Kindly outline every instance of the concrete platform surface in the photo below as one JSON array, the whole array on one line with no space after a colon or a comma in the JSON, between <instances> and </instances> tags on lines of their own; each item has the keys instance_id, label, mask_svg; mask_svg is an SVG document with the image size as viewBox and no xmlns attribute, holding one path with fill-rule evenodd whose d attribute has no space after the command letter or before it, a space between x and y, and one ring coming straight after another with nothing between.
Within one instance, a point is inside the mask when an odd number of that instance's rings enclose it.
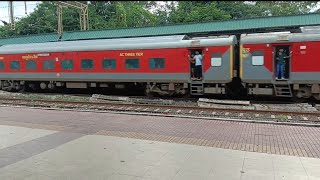
<instances>
[{"instance_id":1,"label":"concrete platform surface","mask_svg":"<svg viewBox=\"0 0 320 180\"><path fill-rule=\"evenodd\" d=\"M283 125L252 123L211 120L203 120L188 118L158 117L138 115L130 115L107 113L64 111L12 107L0 107L0 125L5 125L18 126L37 129L44 129L64 133L54 133L43 137L38 140L27 144L29 148L28 151L29 155L35 153L31 150L34 143L38 147L37 152L39 153L84 135L100 135L111 136L176 143L220 148L273 154L306 157L320 158L320 134L319 127L310 127ZM46 144L49 139L56 139L54 144ZM17 151L8 151L13 154ZM67 140L64 136L68 136Z\"/></svg>"},{"instance_id":2,"label":"concrete platform surface","mask_svg":"<svg viewBox=\"0 0 320 180\"><path fill-rule=\"evenodd\" d=\"M243 151L185 144L179 144L173 143L118 137L98 135L87 135L68 132L59 132L44 130L0 125L0 180L51 180L55 179L68 180L101 180L184 180L303 180L320 180L320 159Z\"/></svg>"},{"instance_id":3,"label":"concrete platform surface","mask_svg":"<svg viewBox=\"0 0 320 180\"><path fill-rule=\"evenodd\" d=\"M34 129L21 127L7 126L1 126L0 124L0 149L1 149L18 144L28 141L47 135L51 134L57 132L55 131L46 130L40 129Z\"/></svg>"}]
</instances>

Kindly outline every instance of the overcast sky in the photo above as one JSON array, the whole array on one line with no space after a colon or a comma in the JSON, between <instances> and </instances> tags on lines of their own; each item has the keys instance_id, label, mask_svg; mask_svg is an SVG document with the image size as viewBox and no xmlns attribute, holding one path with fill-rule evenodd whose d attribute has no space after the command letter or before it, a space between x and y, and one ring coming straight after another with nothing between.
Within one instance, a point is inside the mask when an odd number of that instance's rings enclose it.
<instances>
[{"instance_id":1,"label":"overcast sky","mask_svg":"<svg viewBox=\"0 0 320 180\"><path fill-rule=\"evenodd\" d=\"M14 11L14 16L18 18L20 18L26 16L25 11L24 1L13 1ZM0 4L0 20L1 20L8 22L9 22L8 5L8 1L1 1ZM26 2L27 6L27 14L29 14L34 11L35 8L37 4L41 2L42 1L28 1ZM2 25L4 24L0 21L0 25Z\"/></svg>"},{"instance_id":2,"label":"overcast sky","mask_svg":"<svg viewBox=\"0 0 320 180\"><path fill-rule=\"evenodd\" d=\"M25 11L24 1L15 1L13 2L14 10L14 16L18 18L20 18L26 16ZM8 22L9 22L8 7L8 1L1 1L0 4L0 20L1 20ZM29 14L34 11L35 8L37 4L41 2L42 1L27 1L27 14ZM320 8L320 3L318 3L318 7L313 10ZM4 24L0 21L0 25L2 25Z\"/></svg>"}]
</instances>

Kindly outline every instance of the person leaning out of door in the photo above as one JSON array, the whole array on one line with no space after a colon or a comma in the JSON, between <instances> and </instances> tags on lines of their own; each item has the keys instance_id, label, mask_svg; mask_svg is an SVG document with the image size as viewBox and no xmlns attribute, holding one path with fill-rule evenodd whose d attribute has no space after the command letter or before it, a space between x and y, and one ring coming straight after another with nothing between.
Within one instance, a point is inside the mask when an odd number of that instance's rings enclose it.
<instances>
[{"instance_id":1,"label":"person leaning out of door","mask_svg":"<svg viewBox=\"0 0 320 180\"><path fill-rule=\"evenodd\" d=\"M196 76L197 80L202 80L202 62L204 55L199 54L199 51L194 52L197 54L194 56L195 62L195 66Z\"/></svg>"},{"instance_id":2,"label":"person leaning out of door","mask_svg":"<svg viewBox=\"0 0 320 180\"><path fill-rule=\"evenodd\" d=\"M285 79L284 75L285 71L284 73L285 62L285 58L289 58L291 56L287 56L283 53L283 49L279 49L276 60L277 60L277 74L276 79L279 79L279 76L281 76L281 79Z\"/></svg>"}]
</instances>

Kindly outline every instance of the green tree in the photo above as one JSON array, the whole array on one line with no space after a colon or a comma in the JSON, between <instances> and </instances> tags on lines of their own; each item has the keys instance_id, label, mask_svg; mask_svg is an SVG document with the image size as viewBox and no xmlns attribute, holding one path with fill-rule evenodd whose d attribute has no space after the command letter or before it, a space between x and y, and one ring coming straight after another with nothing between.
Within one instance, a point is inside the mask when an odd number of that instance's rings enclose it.
<instances>
[{"instance_id":1,"label":"green tree","mask_svg":"<svg viewBox=\"0 0 320 180\"><path fill-rule=\"evenodd\" d=\"M312 9L317 6L318 1L256 1L255 5L259 8L262 14L262 16L271 16L290 15L294 15L310 13L311 9Z\"/></svg>"},{"instance_id":2,"label":"green tree","mask_svg":"<svg viewBox=\"0 0 320 180\"><path fill-rule=\"evenodd\" d=\"M127 15L125 7L122 2L117 2L116 7L116 15L114 19L112 20L116 23L116 27L127 27Z\"/></svg>"},{"instance_id":3,"label":"green tree","mask_svg":"<svg viewBox=\"0 0 320 180\"><path fill-rule=\"evenodd\" d=\"M171 17L169 18L171 22L175 23L194 22L202 22L216 20L224 20L232 18L229 14L222 10L218 9L217 4L217 2L199 1L180 1L176 9L171 12Z\"/></svg>"},{"instance_id":4,"label":"green tree","mask_svg":"<svg viewBox=\"0 0 320 180\"><path fill-rule=\"evenodd\" d=\"M16 23L16 30L12 30L7 26L2 26L0 32L2 32L1 36L4 37L15 35L27 35L31 34L50 33L57 32L57 18L56 5L52 2L43 1L42 3L38 4L34 12L30 14L26 17L19 19ZM65 8L63 10L63 22L64 30L68 31L80 29L79 20L79 12L73 9Z\"/></svg>"},{"instance_id":5,"label":"green tree","mask_svg":"<svg viewBox=\"0 0 320 180\"><path fill-rule=\"evenodd\" d=\"M145 6L145 10L146 9L154 15L155 15L155 20L154 24L161 25L165 25L171 22L170 19L170 13L176 8L175 6L179 3L175 1L160 1L162 2L156 1L148 1Z\"/></svg>"},{"instance_id":6,"label":"green tree","mask_svg":"<svg viewBox=\"0 0 320 180\"><path fill-rule=\"evenodd\" d=\"M319 1L196 1L179 1L177 7L171 15L171 20L173 23L184 22L198 22L208 20L222 20L230 18L234 19L259 17L270 16L293 15L310 13L312 9L316 6Z\"/></svg>"},{"instance_id":7,"label":"green tree","mask_svg":"<svg viewBox=\"0 0 320 180\"><path fill-rule=\"evenodd\" d=\"M141 2L129 2L131 1L124 2L126 1L122 2L118 1L116 7L116 12L114 17L113 20L117 20L116 24L116 28L123 27L138 27L156 25L156 20L157 16L148 11L145 7L145 6L146 5Z\"/></svg>"},{"instance_id":8,"label":"green tree","mask_svg":"<svg viewBox=\"0 0 320 180\"><path fill-rule=\"evenodd\" d=\"M231 18L233 19L250 18L254 17L258 17L262 16L262 13L259 7L258 7L252 2L234 1L217 1L217 8L229 14L230 14Z\"/></svg>"},{"instance_id":9,"label":"green tree","mask_svg":"<svg viewBox=\"0 0 320 180\"><path fill-rule=\"evenodd\" d=\"M103 29L112 28L135 27L157 25L157 16L149 12L146 7L152 5L143 1L128 1L124 2L118 1L91 1L88 3L89 7L89 29ZM25 35L57 32L57 8L54 2L43 1L42 3L38 4L34 12L23 18L19 19L16 23L16 30L12 30L7 26L0 26L0 36L5 37L19 35ZM74 8L63 8L63 27L64 31L73 31L80 30L79 17L79 10Z\"/></svg>"}]
</instances>

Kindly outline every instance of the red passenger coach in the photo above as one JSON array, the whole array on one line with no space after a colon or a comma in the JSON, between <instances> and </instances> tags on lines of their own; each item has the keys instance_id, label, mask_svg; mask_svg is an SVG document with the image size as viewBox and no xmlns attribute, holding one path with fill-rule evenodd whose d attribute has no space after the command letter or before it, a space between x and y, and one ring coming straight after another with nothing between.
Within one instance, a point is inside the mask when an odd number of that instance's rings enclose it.
<instances>
[{"instance_id":1,"label":"red passenger coach","mask_svg":"<svg viewBox=\"0 0 320 180\"><path fill-rule=\"evenodd\" d=\"M177 94L185 95L192 94L226 94L226 85L231 82L234 76L234 46L236 42L235 36L230 36L192 39L183 35L177 35L175 36L141 37L137 38L107 39L52 42L10 45L5 45L0 47L0 72L1 88L8 90L22 90L26 87L45 89L54 89L59 87L70 88L127 88L133 86L139 86L144 87L147 95L157 94L167 96ZM203 80L194 82L190 78L190 64L188 56L196 50L204 55L203 64Z\"/></svg>"},{"instance_id":2,"label":"red passenger coach","mask_svg":"<svg viewBox=\"0 0 320 180\"><path fill-rule=\"evenodd\" d=\"M320 48L320 33L311 33L303 32L301 33L271 33L259 34L243 35L241 36L240 47L242 53L240 63L240 76L250 95L270 95L290 97L306 98L313 97L319 100L320 98L320 58L319 54ZM277 59L280 49L282 49L286 57L284 63L284 79L278 79L277 74Z\"/></svg>"}]
</instances>

